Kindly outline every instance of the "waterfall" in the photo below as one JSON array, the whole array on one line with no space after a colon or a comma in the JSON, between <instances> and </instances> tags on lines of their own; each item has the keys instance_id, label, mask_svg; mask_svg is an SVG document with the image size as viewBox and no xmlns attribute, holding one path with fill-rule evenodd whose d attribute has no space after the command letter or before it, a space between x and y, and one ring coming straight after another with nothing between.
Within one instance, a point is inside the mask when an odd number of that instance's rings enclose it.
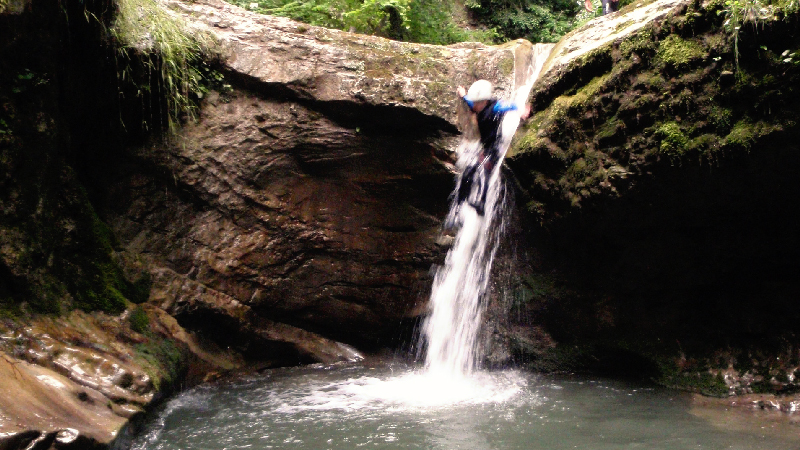
<instances>
[{"instance_id":1,"label":"waterfall","mask_svg":"<svg viewBox=\"0 0 800 450\"><path fill-rule=\"evenodd\" d=\"M429 314L423 324L421 336L423 347L427 347L425 366L429 373L449 379L467 376L477 368L481 358L477 343L493 259L504 227L504 200L501 176L501 164L496 164L488 175L479 180L489 184L483 215L479 215L473 208L465 203L459 204L454 197L446 222L455 225L457 229L453 244L446 257L444 265L436 269L429 305ZM530 54L530 59L516 57L515 63L525 64L516 71L516 88L510 99L520 105L525 103L531 88L552 48L552 44L536 44ZM479 142L463 139L457 150L458 186L465 168L477 164L481 149ZM500 146L502 161L520 121L519 113L512 111L507 114L501 123L502 139Z\"/></svg>"}]
</instances>

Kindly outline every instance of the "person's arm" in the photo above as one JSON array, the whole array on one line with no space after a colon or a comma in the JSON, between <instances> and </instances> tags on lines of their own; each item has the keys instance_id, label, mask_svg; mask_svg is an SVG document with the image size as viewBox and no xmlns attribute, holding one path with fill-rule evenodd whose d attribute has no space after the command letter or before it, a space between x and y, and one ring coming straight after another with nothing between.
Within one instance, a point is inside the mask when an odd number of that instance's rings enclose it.
<instances>
[{"instance_id":1,"label":"person's arm","mask_svg":"<svg viewBox=\"0 0 800 450\"><path fill-rule=\"evenodd\" d=\"M521 120L527 120L530 114L531 108L530 104L526 104L520 107L516 104L512 103L504 103L498 101L493 108L493 112L498 113L506 113L510 111L520 111L520 116Z\"/></svg>"},{"instance_id":2,"label":"person's arm","mask_svg":"<svg viewBox=\"0 0 800 450\"><path fill-rule=\"evenodd\" d=\"M458 86L457 90L457 94L467 105L471 111L474 109L474 103L466 98L466 89L462 86Z\"/></svg>"},{"instance_id":3,"label":"person's arm","mask_svg":"<svg viewBox=\"0 0 800 450\"><path fill-rule=\"evenodd\" d=\"M510 111L514 111L518 110L517 104L511 103L506 103L498 101L494 104L492 112L497 113L505 113Z\"/></svg>"}]
</instances>

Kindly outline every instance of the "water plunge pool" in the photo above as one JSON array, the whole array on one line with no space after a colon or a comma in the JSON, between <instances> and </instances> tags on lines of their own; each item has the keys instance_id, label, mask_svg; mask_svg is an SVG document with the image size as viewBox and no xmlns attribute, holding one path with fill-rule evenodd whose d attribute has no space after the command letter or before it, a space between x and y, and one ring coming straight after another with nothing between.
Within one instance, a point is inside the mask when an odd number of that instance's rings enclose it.
<instances>
[{"instance_id":1,"label":"water plunge pool","mask_svg":"<svg viewBox=\"0 0 800 450\"><path fill-rule=\"evenodd\" d=\"M328 367L318 366L272 370L237 381L198 386L165 403L149 420L131 448L139 450L196 449L298 449L319 450L388 449L497 450L576 449L595 450L628 449L668 450L688 449L800 449L800 429L796 425L759 421L751 411L696 410L688 394L651 386L611 380L561 376L538 375L514 370L479 373L460 379L439 378L401 362L381 362Z\"/></svg>"}]
</instances>

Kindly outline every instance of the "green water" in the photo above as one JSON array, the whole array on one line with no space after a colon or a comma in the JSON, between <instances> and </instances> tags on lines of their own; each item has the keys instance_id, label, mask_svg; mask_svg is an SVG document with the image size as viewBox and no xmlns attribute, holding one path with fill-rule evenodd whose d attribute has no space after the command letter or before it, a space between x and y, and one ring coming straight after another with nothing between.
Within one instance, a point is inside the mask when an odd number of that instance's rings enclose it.
<instances>
[{"instance_id":1,"label":"green water","mask_svg":"<svg viewBox=\"0 0 800 450\"><path fill-rule=\"evenodd\" d=\"M777 428L759 422L758 416L716 411L702 415L691 407L689 395L659 388L608 380L534 375L516 371L478 373L473 378L458 380L434 380L414 368L399 364L380 363L332 367L279 369L238 381L196 387L167 402L134 442L133 449L440 449L444 450L567 449L670 449L800 449L800 427L786 424ZM733 414L728 427L726 414Z\"/></svg>"}]
</instances>

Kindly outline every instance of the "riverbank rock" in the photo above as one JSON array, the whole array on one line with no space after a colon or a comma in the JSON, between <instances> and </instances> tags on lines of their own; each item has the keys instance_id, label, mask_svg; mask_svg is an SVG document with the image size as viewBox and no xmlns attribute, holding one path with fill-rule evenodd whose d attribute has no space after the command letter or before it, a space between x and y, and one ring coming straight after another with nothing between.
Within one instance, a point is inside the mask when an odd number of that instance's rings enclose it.
<instances>
[{"instance_id":1,"label":"riverbank rock","mask_svg":"<svg viewBox=\"0 0 800 450\"><path fill-rule=\"evenodd\" d=\"M0 326L0 432L0 444L7 448L103 448L116 439L120 431L130 419L141 416L150 404L169 394L187 382L187 370L190 364L196 368L204 365L217 371L232 370L243 363L228 354L200 345L196 338L178 327L173 318L150 306L117 317L74 311L66 316L30 318L23 327L6 319Z\"/></svg>"}]
</instances>

